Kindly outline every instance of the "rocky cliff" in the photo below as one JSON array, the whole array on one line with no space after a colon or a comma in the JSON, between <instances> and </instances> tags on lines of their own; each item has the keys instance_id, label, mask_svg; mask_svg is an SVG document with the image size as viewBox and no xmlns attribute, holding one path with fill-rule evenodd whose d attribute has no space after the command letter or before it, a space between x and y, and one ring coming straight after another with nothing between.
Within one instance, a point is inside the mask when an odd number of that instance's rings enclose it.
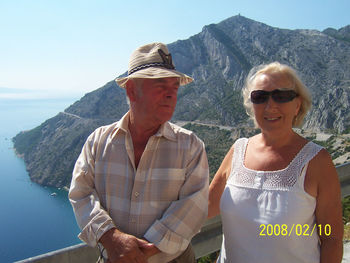
<instances>
[{"instance_id":1,"label":"rocky cliff","mask_svg":"<svg viewBox=\"0 0 350 263\"><path fill-rule=\"evenodd\" d=\"M250 125L242 105L241 90L245 77L252 66L273 61L279 61L290 65L298 71L300 76L313 95L313 108L305 122L304 129L325 130L341 133L350 127L349 101L350 97L350 25L338 30L329 28L322 32L311 30L290 30L275 28L249 19L242 16L234 16L219 23L205 26L202 31L186 40L177 41L168 45L177 69L194 77L195 82L179 90L178 104L172 120L197 121L205 123L238 127L245 127ZM96 127L118 120L127 110L124 90L111 81L104 86L88 94L61 113L31 131L22 132L13 139L17 152L23 155L32 180L45 185L60 186L69 186L72 168L86 138Z\"/></svg>"}]
</instances>

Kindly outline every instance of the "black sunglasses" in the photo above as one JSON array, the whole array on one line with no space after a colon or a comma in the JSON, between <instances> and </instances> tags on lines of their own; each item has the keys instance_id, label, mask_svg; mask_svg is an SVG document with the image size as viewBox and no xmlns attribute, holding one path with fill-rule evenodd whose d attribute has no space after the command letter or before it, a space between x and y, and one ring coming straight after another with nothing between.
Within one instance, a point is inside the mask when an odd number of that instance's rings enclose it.
<instances>
[{"instance_id":1,"label":"black sunglasses","mask_svg":"<svg viewBox=\"0 0 350 263\"><path fill-rule=\"evenodd\" d=\"M272 91L259 90L255 90L251 92L250 97L251 102L255 104L261 104L267 102L270 96L271 96L273 100L277 103L284 103L292 101L294 98L298 96L298 94L293 90L282 90L276 89Z\"/></svg>"}]
</instances>

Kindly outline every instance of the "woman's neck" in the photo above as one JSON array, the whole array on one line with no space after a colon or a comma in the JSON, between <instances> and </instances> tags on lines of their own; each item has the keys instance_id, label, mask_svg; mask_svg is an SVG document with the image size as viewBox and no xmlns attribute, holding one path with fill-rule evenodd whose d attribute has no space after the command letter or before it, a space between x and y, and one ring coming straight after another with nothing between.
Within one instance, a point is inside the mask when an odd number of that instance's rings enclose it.
<instances>
[{"instance_id":1,"label":"woman's neck","mask_svg":"<svg viewBox=\"0 0 350 263\"><path fill-rule=\"evenodd\" d=\"M302 138L292 130L289 130L291 131L274 133L263 132L260 134L259 139L260 143L264 145L262 146L276 148L281 148L288 145L293 144L298 140Z\"/></svg>"}]
</instances>

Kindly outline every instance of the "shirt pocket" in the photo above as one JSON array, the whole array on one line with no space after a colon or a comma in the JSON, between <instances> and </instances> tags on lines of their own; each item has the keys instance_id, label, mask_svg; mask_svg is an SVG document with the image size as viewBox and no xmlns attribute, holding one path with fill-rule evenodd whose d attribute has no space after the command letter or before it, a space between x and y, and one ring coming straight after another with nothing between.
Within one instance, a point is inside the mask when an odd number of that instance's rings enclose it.
<instances>
[{"instance_id":1,"label":"shirt pocket","mask_svg":"<svg viewBox=\"0 0 350 263\"><path fill-rule=\"evenodd\" d=\"M153 201L173 201L178 200L181 188L184 183L185 179L185 169L179 169L175 168L165 169L160 168L156 169L152 169L150 184L150 189Z\"/></svg>"}]
</instances>

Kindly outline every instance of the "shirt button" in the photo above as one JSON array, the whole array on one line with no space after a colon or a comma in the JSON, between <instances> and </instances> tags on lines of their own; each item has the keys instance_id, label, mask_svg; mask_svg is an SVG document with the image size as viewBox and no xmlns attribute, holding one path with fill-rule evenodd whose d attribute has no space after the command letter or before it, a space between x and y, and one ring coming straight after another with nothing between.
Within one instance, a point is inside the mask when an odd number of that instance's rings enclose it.
<instances>
[{"instance_id":1,"label":"shirt button","mask_svg":"<svg viewBox=\"0 0 350 263\"><path fill-rule=\"evenodd\" d=\"M136 196L134 197L136 197L140 196L139 195L138 191L137 193L136 191L134 195Z\"/></svg>"},{"instance_id":2,"label":"shirt button","mask_svg":"<svg viewBox=\"0 0 350 263\"><path fill-rule=\"evenodd\" d=\"M259 187L260 188L263 184L264 178L264 174L260 172L257 172L257 173L254 179L255 187Z\"/></svg>"}]
</instances>

